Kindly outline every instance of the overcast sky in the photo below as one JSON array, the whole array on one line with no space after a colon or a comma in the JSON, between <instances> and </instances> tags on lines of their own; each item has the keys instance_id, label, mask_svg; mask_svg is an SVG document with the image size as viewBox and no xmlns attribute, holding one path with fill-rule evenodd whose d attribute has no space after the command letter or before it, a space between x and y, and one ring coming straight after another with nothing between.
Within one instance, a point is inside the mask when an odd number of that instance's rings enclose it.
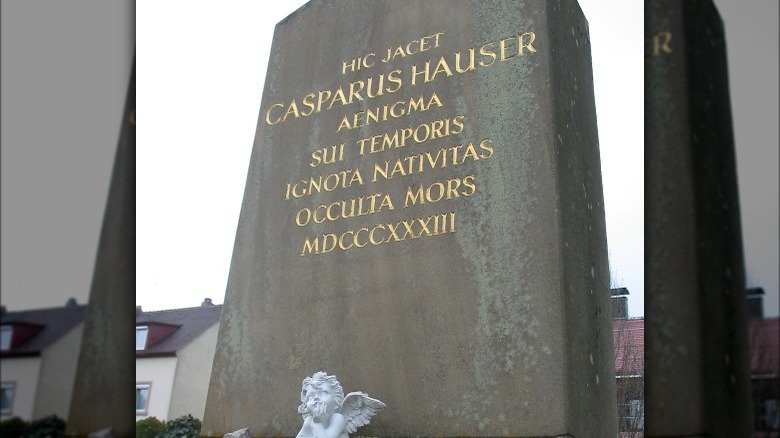
<instances>
[{"instance_id":1,"label":"overcast sky","mask_svg":"<svg viewBox=\"0 0 780 438\"><path fill-rule=\"evenodd\" d=\"M780 2L773 0L750 0L746 1L714 0L723 19L727 38L727 53L729 64L730 88L736 150L747 286L764 288L766 293L764 306L766 315L777 316L780 312L778 293L780 286L780 226L780 182L778 178L780 155L778 88L780 49L778 27Z\"/></svg>"},{"instance_id":2,"label":"overcast sky","mask_svg":"<svg viewBox=\"0 0 780 438\"><path fill-rule=\"evenodd\" d=\"M173 1L136 3L137 37L137 304L148 310L196 306L206 297L222 303L261 99L274 25L306 2L235 1L209 2ZM85 10L103 2L75 0L66 8L53 1L45 14L28 2L12 0L2 2L3 109L2 176L2 303L13 309L63 305L69 295L84 303L87 299L132 54L127 2L99 12L107 20L87 20ZM580 0L590 26L610 256L615 285L630 289L630 315L643 315L643 2L638 0ZM767 291L767 314L777 314L778 271L777 142L777 1L750 0L733 7L726 1L716 1L726 22L749 286L763 286Z\"/></svg>"},{"instance_id":3,"label":"overcast sky","mask_svg":"<svg viewBox=\"0 0 780 438\"><path fill-rule=\"evenodd\" d=\"M134 45L133 1L47 0L31 2L24 0L4 0L0 2L1 62L2 133L1 186L2 303L10 310L62 306L70 296L84 304L88 299L98 242L131 69Z\"/></svg>"}]
</instances>

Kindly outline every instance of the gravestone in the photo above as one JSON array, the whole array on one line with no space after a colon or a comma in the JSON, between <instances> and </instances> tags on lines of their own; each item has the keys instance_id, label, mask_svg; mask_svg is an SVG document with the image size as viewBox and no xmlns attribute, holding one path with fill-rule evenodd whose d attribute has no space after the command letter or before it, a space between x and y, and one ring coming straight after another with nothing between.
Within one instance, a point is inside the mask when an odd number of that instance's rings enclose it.
<instances>
[{"instance_id":1,"label":"gravestone","mask_svg":"<svg viewBox=\"0 0 780 438\"><path fill-rule=\"evenodd\" d=\"M744 268L723 24L711 0L654 0L645 3L645 153L646 226L645 245L646 373L645 386L646 436L752 436L752 427Z\"/></svg>"},{"instance_id":2,"label":"gravestone","mask_svg":"<svg viewBox=\"0 0 780 438\"><path fill-rule=\"evenodd\" d=\"M133 62L105 212L100 237L71 400L65 435L82 437L94 434L98 436L132 436L136 424L132 414L135 401L132 389L135 379L134 329L135 265L135 63Z\"/></svg>"},{"instance_id":3,"label":"gravestone","mask_svg":"<svg viewBox=\"0 0 780 438\"><path fill-rule=\"evenodd\" d=\"M277 25L235 244L202 429L203 435L218 436L245 426L256 435L295 435L303 421L297 411L301 378L321 370L338 375L344 387L363 389L388 406L359 433L369 436L613 436L617 429L605 223L587 21L575 1L351 1L313 0Z\"/></svg>"}]
</instances>

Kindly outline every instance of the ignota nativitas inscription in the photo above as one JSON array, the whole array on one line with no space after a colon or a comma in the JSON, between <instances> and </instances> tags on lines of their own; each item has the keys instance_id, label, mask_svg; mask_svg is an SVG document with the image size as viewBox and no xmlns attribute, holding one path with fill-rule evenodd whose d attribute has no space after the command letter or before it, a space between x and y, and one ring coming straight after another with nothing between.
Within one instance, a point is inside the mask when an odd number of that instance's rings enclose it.
<instances>
[{"instance_id":1,"label":"ignota nativitas inscription","mask_svg":"<svg viewBox=\"0 0 780 438\"><path fill-rule=\"evenodd\" d=\"M436 108L446 108L445 101L434 91L417 95L411 90L411 96L372 108L360 109L343 116L333 130L344 137L344 142L312 149L308 162L312 173L286 182L279 194L297 206L292 220L304 232L299 244L300 256L327 254L335 250L346 251L414 239L439 236L456 232L457 211L444 210L440 213L422 217L400 215L397 221L364 224L350 227L341 225L343 220L443 201L468 198L477 191L477 176L473 173L456 175L455 170L465 163L491 159L495 146L490 136L421 151L429 142L462 134L468 119L467 115L451 111L451 115L387 131L381 131L383 122L395 121ZM264 111L266 124L294 123L298 119L333 110L337 111L387 95L398 94L422 84L438 85L453 76L469 73L536 53L534 31L524 31L426 60L441 49L441 42L448 36L442 31L415 39L403 45L388 48L383 59L372 52L341 62L341 74L357 71L369 72L383 63L392 66L395 60L414 59L410 66L351 81L335 88L308 92L302 97L273 103ZM400 190L384 189L382 182L437 170L439 176L451 172L450 177L425 184L408 185ZM367 180L374 183L375 192L318 204L315 195L366 185ZM412 150L397 158L383 159L382 152L407 147ZM310 224L328 223L332 228L319 234L307 233ZM349 154L359 157L358 167L338 168ZM358 128L369 126L379 131L368 135L356 134Z\"/></svg>"}]
</instances>

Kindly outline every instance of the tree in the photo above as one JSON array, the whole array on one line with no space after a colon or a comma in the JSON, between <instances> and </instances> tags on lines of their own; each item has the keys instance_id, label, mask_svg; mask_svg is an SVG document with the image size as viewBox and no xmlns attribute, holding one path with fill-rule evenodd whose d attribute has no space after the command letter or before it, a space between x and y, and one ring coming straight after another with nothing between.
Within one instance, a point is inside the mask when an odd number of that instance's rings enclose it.
<instances>
[{"instance_id":1,"label":"tree","mask_svg":"<svg viewBox=\"0 0 780 438\"><path fill-rule=\"evenodd\" d=\"M136 438L155 438L163 431L165 427L165 423L152 416L136 422Z\"/></svg>"},{"instance_id":2,"label":"tree","mask_svg":"<svg viewBox=\"0 0 780 438\"><path fill-rule=\"evenodd\" d=\"M156 438L198 438L200 435L201 421L192 417L189 413L188 415L184 416L178 418L167 422L164 429Z\"/></svg>"}]
</instances>

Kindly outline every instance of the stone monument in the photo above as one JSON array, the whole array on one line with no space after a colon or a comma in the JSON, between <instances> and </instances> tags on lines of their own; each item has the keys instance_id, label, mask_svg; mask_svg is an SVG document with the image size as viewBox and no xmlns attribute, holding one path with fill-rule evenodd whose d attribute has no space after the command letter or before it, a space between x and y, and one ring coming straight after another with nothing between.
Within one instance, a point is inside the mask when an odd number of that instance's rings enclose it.
<instances>
[{"instance_id":1,"label":"stone monument","mask_svg":"<svg viewBox=\"0 0 780 438\"><path fill-rule=\"evenodd\" d=\"M135 370L133 342L134 316L130 310L134 307L135 288L135 63L133 62L105 213L101 232L74 384L66 427L66 436L82 437L92 433L102 436L132 436L135 425L133 416L134 396L132 392Z\"/></svg>"},{"instance_id":2,"label":"stone monument","mask_svg":"<svg viewBox=\"0 0 780 438\"><path fill-rule=\"evenodd\" d=\"M370 436L615 436L617 425L605 222L587 21L575 1L400 1L313 0L277 25L235 244L201 434L212 436L247 427L253 436L293 435L302 427L295 409L300 378L323 369L340 376L343 386L363 389L388 405L360 433Z\"/></svg>"},{"instance_id":3,"label":"stone monument","mask_svg":"<svg viewBox=\"0 0 780 438\"><path fill-rule=\"evenodd\" d=\"M645 3L645 245L646 375L645 384L646 432L648 436L752 436L752 427L744 268L723 24L711 0L653 0Z\"/></svg>"}]
</instances>

